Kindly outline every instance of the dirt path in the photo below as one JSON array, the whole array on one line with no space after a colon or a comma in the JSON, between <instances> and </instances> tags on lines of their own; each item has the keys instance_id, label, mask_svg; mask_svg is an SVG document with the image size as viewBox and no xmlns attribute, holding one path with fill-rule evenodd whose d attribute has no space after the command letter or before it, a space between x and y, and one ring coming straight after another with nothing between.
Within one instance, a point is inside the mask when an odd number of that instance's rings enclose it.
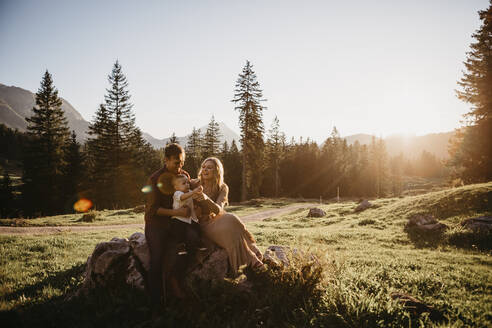
<instances>
[{"instance_id":1,"label":"dirt path","mask_svg":"<svg viewBox=\"0 0 492 328\"><path fill-rule=\"evenodd\" d=\"M13 235L36 234L54 234L62 232L82 232L104 230L112 230L128 228L139 228L143 230L144 225L142 222L137 224L109 225L87 226L53 226L31 227L16 227L0 226L0 235ZM267 210L247 215L241 217L241 220L246 223L248 222L259 221L275 216L290 213L300 208L307 208L314 205L312 204L307 203L303 204L297 204L275 209Z\"/></svg>"}]
</instances>

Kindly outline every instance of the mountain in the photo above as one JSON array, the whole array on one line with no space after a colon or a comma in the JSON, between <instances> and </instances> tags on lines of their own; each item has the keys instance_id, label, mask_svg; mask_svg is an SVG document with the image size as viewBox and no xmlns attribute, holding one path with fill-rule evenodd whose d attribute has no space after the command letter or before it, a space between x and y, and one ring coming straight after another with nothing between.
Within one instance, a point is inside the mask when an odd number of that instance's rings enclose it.
<instances>
[{"instance_id":1,"label":"mountain","mask_svg":"<svg viewBox=\"0 0 492 328\"><path fill-rule=\"evenodd\" d=\"M26 117L32 116L32 109L35 105L35 94L27 90L17 87L0 84L0 122L11 128L16 129L23 132L26 131L27 125ZM83 140L87 138L88 122L84 120L80 113L67 101L60 97L62 101L62 105L61 107L67 118L70 129L75 131L79 140Z\"/></svg>"},{"instance_id":2,"label":"mountain","mask_svg":"<svg viewBox=\"0 0 492 328\"><path fill-rule=\"evenodd\" d=\"M0 122L13 129L25 132L27 128L27 122L24 118L32 116L32 109L35 105L35 94L30 91L14 86L7 86L0 83ZM88 136L88 130L89 122L85 121L79 112L67 101L60 97L62 101L62 108L67 118L70 130L75 130L78 141L84 141ZM239 148L239 135L221 122L219 128L222 136L221 143L225 141L230 145L234 138ZM154 148L163 148L170 138L161 139L157 139L147 133L143 132L143 136ZM178 140L181 145L185 145L188 139L188 135L183 137L178 137ZM204 126L199 129L203 134L208 126Z\"/></svg>"},{"instance_id":3,"label":"mountain","mask_svg":"<svg viewBox=\"0 0 492 328\"><path fill-rule=\"evenodd\" d=\"M421 155L424 150L433 154L438 158L445 159L449 157L448 151L447 151L450 138L451 138L454 132L446 132L442 133L436 133L419 136L408 136L394 135L384 138L389 156L396 156L402 153L407 157L415 158ZM352 144L358 141L361 145L366 144L370 144L373 136L366 134L357 134L349 136L343 138L347 140L347 144Z\"/></svg>"},{"instance_id":4,"label":"mountain","mask_svg":"<svg viewBox=\"0 0 492 328\"><path fill-rule=\"evenodd\" d=\"M219 121L219 128L221 136L220 139L222 145L226 140L229 145L232 143L232 140L236 140L236 146L240 147L239 141L241 137L224 123ZM144 139L148 141L154 148L160 148L165 147L168 142L170 138L158 139L153 137L147 133L143 133ZM181 137L177 137L177 140L180 145L185 146L191 133ZM202 135L202 137L207 128L207 125L200 127L199 129Z\"/></svg>"}]
</instances>

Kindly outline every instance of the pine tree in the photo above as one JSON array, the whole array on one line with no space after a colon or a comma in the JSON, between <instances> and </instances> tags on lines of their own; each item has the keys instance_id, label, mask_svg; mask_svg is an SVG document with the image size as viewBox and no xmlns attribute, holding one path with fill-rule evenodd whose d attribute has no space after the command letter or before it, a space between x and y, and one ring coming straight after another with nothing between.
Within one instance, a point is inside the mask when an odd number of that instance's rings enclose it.
<instances>
[{"instance_id":1,"label":"pine tree","mask_svg":"<svg viewBox=\"0 0 492 328\"><path fill-rule=\"evenodd\" d=\"M259 188L261 184L264 143L263 136L264 130L262 118L263 112L266 108L260 104L264 101L262 92L252 65L247 61L235 85L235 92L233 101L236 105L235 110L239 111L239 124L241 132L241 142L243 163L241 199L244 200L250 197L257 197L259 194Z\"/></svg>"},{"instance_id":2,"label":"pine tree","mask_svg":"<svg viewBox=\"0 0 492 328\"><path fill-rule=\"evenodd\" d=\"M29 217L35 213L44 214L55 214L63 208L63 190L62 186L64 161L64 153L66 142L69 136L69 132L67 120L61 107L62 103L54 86L51 74L46 71L41 82L41 86L36 94L36 105L33 109L33 115L26 119L28 122L27 133L29 137L29 142L24 150L23 167L23 187L22 192L26 209L26 213Z\"/></svg>"},{"instance_id":3,"label":"pine tree","mask_svg":"<svg viewBox=\"0 0 492 328\"><path fill-rule=\"evenodd\" d=\"M464 64L467 71L458 83L462 90L457 90L458 98L472 105L471 109L465 116L467 123L456 136L454 142L459 144L451 154L450 164L454 166L459 176L467 183L492 180L492 1L490 1L489 8L478 12L483 25L471 36L476 40L470 46L471 50Z\"/></svg>"},{"instance_id":4,"label":"pine tree","mask_svg":"<svg viewBox=\"0 0 492 328\"><path fill-rule=\"evenodd\" d=\"M175 132L173 132L167 143L167 144L172 143L179 143L176 135Z\"/></svg>"},{"instance_id":5,"label":"pine tree","mask_svg":"<svg viewBox=\"0 0 492 328\"><path fill-rule=\"evenodd\" d=\"M64 170L64 183L63 185L66 202L66 211L71 211L73 203L77 201L77 194L81 189L81 184L83 180L84 173L84 157L81 151L81 145L77 142L75 131L72 131L71 137L67 143L65 155L65 160L66 164Z\"/></svg>"},{"instance_id":6,"label":"pine tree","mask_svg":"<svg viewBox=\"0 0 492 328\"><path fill-rule=\"evenodd\" d=\"M282 159L283 154L283 150L285 143L285 134L280 131L280 127L278 118L276 115L271 125L271 129L269 130L266 144L267 164L273 178L273 196L278 197L280 189L280 177L279 179L280 162Z\"/></svg>"},{"instance_id":7,"label":"pine tree","mask_svg":"<svg viewBox=\"0 0 492 328\"><path fill-rule=\"evenodd\" d=\"M105 106L101 103L92 122L89 126L89 137L86 144L88 157L87 163L89 168L89 174L90 180L89 187L93 200L103 205L109 203L112 191L111 184L114 177L113 173L114 167L112 166L113 138L114 128L113 123Z\"/></svg>"},{"instance_id":8,"label":"pine tree","mask_svg":"<svg viewBox=\"0 0 492 328\"><path fill-rule=\"evenodd\" d=\"M145 178L141 166L142 157L148 150L143 149L150 147L143 139L141 131L135 126L135 117L132 111L133 106L130 102L127 80L122 71L121 66L117 60L108 79L110 86L105 97L105 103L99 107L95 117L89 128L90 138L88 142L89 162L91 166L92 190L96 203L102 207L118 207L129 206L139 202L141 197L138 191L143 183Z\"/></svg>"},{"instance_id":9,"label":"pine tree","mask_svg":"<svg viewBox=\"0 0 492 328\"><path fill-rule=\"evenodd\" d=\"M193 127L192 133L189 136L185 147L186 155L186 159L184 169L192 174L192 175L197 174L202 160L203 159L202 152L202 138L200 130Z\"/></svg>"},{"instance_id":10,"label":"pine tree","mask_svg":"<svg viewBox=\"0 0 492 328\"><path fill-rule=\"evenodd\" d=\"M202 148L203 156L204 158L218 155L219 151L221 134L219 124L215 120L213 115L210 121L204 134Z\"/></svg>"},{"instance_id":11,"label":"pine tree","mask_svg":"<svg viewBox=\"0 0 492 328\"><path fill-rule=\"evenodd\" d=\"M371 163L373 179L373 193L378 197L383 197L386 192L386 186L388 174L387 173L387 155L385 143L382 138L377 138L373 136L370 148L371 158Z\"/></svg>"},{"instance_id":12,"label":"pine tree","mask_svg":"<svg viewBox=\"0 0 492 328\"><path fill-rule=\"evenodd\" d=\"M12 186L12 181L6 169L3 174L3 177L0 183L0 218L7 218L12 215L15 207L14 200L15 202L14 194L14 190Z\"/></svg>"},{"instance_id":13,"label":"pine tree","mask_svg":"<svg viewBox=\"0 0 492 328\"><path fill-rule=\"evenodd\" d=\"M229 187L230 192L229 197L230 201L240 201L241 196L242 172L242 163L241 154L237 147L235 140L233 140L229 148L227 155L223 160L224 170L224 181Z\"/></svg>"}]
</instances>

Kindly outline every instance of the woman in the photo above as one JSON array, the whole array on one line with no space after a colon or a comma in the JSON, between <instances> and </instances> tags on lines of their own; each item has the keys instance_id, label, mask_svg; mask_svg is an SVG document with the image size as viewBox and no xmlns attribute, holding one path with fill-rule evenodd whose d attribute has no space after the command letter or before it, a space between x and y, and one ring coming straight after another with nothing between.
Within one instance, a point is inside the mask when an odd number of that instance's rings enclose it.
<instances>
[{"instance_id":1,"label":"woman","mask_svg":"<svg viewBox=\"0 0 492 328\"><path fill-rule=\"evenodd\" d=\"M244 264L250 265L254 268L262 266L262 256L260 251L255 244L254 238L241 221L236 215L224 212L224 208L228 203L228 186L224 183L223 178L224 173L223 166L219 159L214 157L209 157L203 161L198 175L200 182L203 187L203 193L197 198L202 212L200 219L200 226L205 236L226 250L228 255L229 261L233 274L237 275L239 267Z\"/></svg>"}]
</instances>

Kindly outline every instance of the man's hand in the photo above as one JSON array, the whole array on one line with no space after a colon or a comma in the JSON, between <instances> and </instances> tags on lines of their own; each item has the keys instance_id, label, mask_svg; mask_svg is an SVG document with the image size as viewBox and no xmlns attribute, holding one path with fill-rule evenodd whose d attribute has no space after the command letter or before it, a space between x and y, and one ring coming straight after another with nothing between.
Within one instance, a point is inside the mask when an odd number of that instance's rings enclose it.
<instances>
[{"instance_id":1,"label":"man's hand","mask_svg":"<svg viewBox=\"0 0 492 328\"><path fill-rule=\"evenodd\" d=\"M187 206L182 207L177 209L174 209L175 214L172 216L189 217L190 217L191 213L191 209Z\"/></svg>"}]
</instances>

